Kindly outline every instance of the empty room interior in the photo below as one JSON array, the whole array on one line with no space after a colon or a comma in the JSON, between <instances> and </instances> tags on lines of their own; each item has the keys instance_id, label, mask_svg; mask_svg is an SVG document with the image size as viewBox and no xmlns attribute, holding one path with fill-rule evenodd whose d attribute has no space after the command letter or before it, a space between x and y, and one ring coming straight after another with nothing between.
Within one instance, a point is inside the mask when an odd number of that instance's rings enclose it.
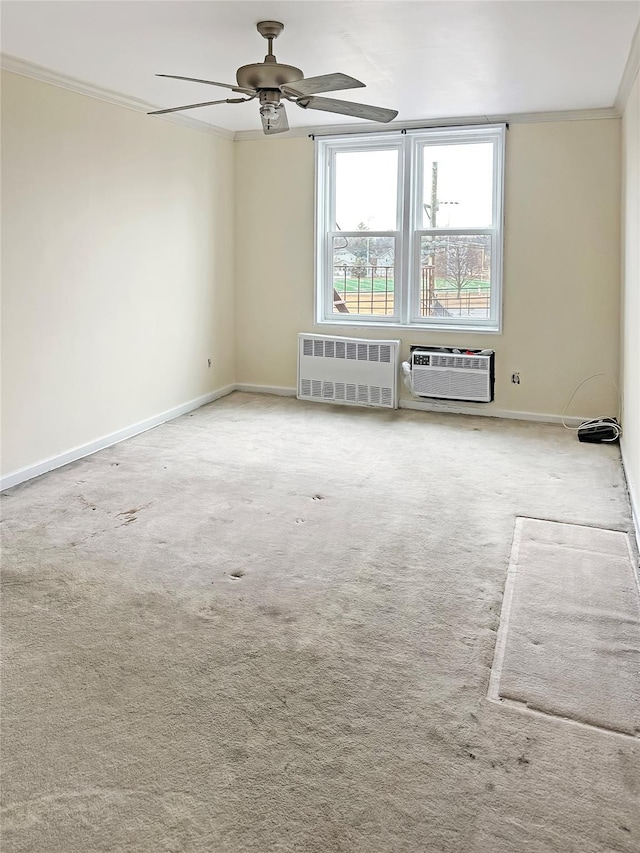
<instances>
[{"instance_id":1,"label":"empty room interior","mask_svg":"<svg viewBox=\"0 0 640 853\"><path fill-rule=\"evenodd\" d=\"M3 0L1 5L2 487L2 850L6 853L335 853L638 853L640 849L640 172L640 4L637 0L268 2Z\"/></svg>"}]
</instances>

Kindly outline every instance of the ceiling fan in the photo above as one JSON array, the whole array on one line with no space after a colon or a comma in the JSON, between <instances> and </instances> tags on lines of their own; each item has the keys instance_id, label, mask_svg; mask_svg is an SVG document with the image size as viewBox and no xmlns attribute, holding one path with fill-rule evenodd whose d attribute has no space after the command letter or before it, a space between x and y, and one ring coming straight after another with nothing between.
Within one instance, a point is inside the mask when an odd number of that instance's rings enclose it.
<instances>
[{"instance_id":1,"label":"ceiling fan","mask_svg":"<svg viewBox=\"0 0 640 853\"><path fill-rule=\"evenodd\" d=\"M273 52L273 41L284 30L284 24L274 21L262 21L257 24L257 30L268 42L268 52L263 62L246 65L239 68L236 73L237 85L169 74L160 74L156 76L202 83L227 88L246 96L192 104L166 109L151 111L148 115L158 115L190 109L224 103L243 103L258 98L263 129L265 134L281 133L289 129L284 100L289 101L304 109L321 110L381 122L388 122L395 118L399 111L364 104L323 97L316 97L317 93L364 87L365 84L345 74L337 73L305 78L301 69L289 65L278 63Z\"/></svg>"}]
</instances>

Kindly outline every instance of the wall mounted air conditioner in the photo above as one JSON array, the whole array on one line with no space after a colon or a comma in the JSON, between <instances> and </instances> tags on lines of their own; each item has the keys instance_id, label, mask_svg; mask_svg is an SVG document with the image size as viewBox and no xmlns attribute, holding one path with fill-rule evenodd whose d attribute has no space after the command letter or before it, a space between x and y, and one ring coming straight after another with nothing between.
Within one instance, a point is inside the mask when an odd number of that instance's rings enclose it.
<instances>
[{"instance_id":1,"label":"wall mounted air conditioner","mask_svg":"<svg viewBox=\"0 0 640 853\"><path fill-rule=\"evenodd\" d=\"M320 401L354 405L393 408L397 407L397 386L398 362L400 342L396 340L368 340L301 333L299 337L298 358L298 380L297 399Z\"/></svg>"},{"instance_id":2,"label":"wall mounted air conditioner","mask_svg":"<svg viewBox=\"0 0 640 853\"><path fill-rule=\"evenodd\" d=\"M493 400L494 392L494 363L495 353L491 350L455 352L445 349L422 347L412 347L410 359L410 386L413 394L422 397L478 402L489 402Z\"/></svg>"}]
</instances>

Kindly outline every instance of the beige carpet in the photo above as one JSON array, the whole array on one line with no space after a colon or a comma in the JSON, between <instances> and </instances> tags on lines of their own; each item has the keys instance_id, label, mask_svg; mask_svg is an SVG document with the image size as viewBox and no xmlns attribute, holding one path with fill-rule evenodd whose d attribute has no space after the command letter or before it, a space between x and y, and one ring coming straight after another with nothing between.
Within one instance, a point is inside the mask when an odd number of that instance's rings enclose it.
<instances>
[{"instance_id":1,"label":"beige carpet","mask_svg":"<svg viewBox=\"0 0 640 853\"><path fill-rule=\"evenodd\" d=\"M177 853L574 853L637 853L640 848L640 741L500 706L486 699L516 515L627 530L631 522L617 447L581 444L559 427L434 414L349 409L283 399L238 394L6 493L3 502L3 853Z\"/></svg>"},{"instance_id":2,"label":"beige carpet","mask_svg":"<svg viewBox=\"0 0 640 853\"><path fill-rule=\"evenodd\" d=\"M529 709L633 736L640 736L640 603L637 579L633 566L629 537L624 533L592 527L566 524L527 518L517 519L489 693L490 697L519 703Z\"/></svg>"}]
</instances>

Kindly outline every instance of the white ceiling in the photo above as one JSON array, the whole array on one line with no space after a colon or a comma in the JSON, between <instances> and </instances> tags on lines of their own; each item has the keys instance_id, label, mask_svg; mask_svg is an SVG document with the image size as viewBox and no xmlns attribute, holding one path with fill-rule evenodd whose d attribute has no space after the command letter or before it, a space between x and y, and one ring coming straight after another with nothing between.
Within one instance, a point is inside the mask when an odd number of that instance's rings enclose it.
<instances>
[{"instance_id":1,"label":"white ceiling","mask_svg":"<svg viewBox=\"0 0 640 853\"><path fill-rule=\"evenodd\" d=\"M339 71L363 80L368 88L334 96L399 109L398 122L444 118L604 108L613 106L640 14L639 0L590 0L484 1L388 0L384 2L325 0L299 0L283 2L244 0L222 1L160 0L2 0L1 46L3 53L161 108L232 96L223 89L154 77L157 71L233 83L238 65L262 61L268 45L254 28L258 20L281 20L286 28L274 45L278 61L302 68L306 77ZM256 103L203 108L184 114L232 131L255 130L261 127ZM357 120L328 113L303 111L290 104L288 110L291 127L353 123Z\"/></svg>"}]
</instances>

